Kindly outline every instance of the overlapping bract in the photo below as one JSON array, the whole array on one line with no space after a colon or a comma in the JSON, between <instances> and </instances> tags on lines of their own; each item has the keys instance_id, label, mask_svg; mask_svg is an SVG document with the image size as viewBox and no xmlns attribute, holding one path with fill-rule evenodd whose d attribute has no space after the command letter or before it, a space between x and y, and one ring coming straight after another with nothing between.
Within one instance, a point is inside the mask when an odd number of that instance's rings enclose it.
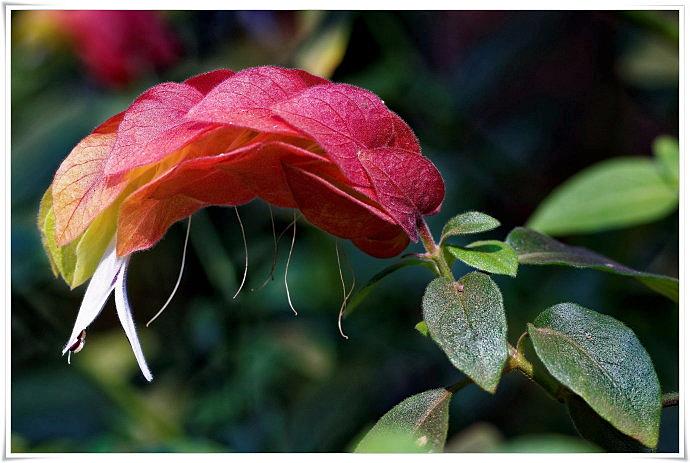
<instances>
[{"instance_id":1,"label":"overlapping bract","mask_svg":"<svg viewBox=\"0 0 690 463\"><path fill-rule=\"evenodd\" d=\"M41 220L55 225L49 229L41 225L49 255L77 241L82 248L89 248L83 241L95 224L104 229L103 222L115 222L117 254L123 256L153 246L173 223L208 205L241 205L257 197L277 206L299 209L308 221L333 235L352 240L359 248L376 257L396 256L416 234L417 218L438 211L444 195L443 180L434 165L423 156L413 131L374 94L354 86L332 83L302 71L269 66L240 71L218 70L190 78L182 83L164 83L153 87L136 99L129 108L107 120L79 143L61 165L48 192L51 208L41 213ZM99 258L104 249L94 249Z\"/></svg>"}]
</instances>

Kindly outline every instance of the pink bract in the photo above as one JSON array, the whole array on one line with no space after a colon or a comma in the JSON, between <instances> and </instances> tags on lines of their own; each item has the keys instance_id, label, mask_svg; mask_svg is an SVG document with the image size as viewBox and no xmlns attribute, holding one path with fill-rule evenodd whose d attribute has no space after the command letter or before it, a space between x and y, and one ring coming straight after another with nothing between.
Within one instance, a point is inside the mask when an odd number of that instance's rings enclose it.
<instances>
[{"instance_id":1,"label":"pink bract","mask_svg":"<svg viewBox=\"0 0 690 463\"><path fill-rule=\"evenodd\" d=\"M117 254L122 256L153 246L173 223L209 205L236 206L258 197L276 206L299 209L309 222L333 235L350 240L371 256L388 257L400 253L410 239L417 240L416 222L420 217L437 212L444 197L444 181L435 166L421 154L419 144L411 128L373 93L350 85L333 83L300 70L266 66L237 71L219 70L197 76L180 83L161 83L144 92L130 107L102 124L80 142L60 166L51 187L57 244L63 247L83 234L92 222L112 206L116 207Z\"/></svg>"}]
</instances>

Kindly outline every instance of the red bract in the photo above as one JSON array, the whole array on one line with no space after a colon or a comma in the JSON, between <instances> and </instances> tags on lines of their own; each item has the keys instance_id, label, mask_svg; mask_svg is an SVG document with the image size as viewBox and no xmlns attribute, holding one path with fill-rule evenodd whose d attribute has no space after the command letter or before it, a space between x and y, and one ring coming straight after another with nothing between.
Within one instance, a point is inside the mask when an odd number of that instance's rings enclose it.
<instances>
[{"instance_id":1,"label":"red bract","mask_svg":"<svg viewBox=\"0 0 690 463\"><path fill-rule=\"evenodd\" d=\"M119 86L129 83L141 74L154 69L168 66L176 60L179 52L179 46L176 39L160 17L159 13L150 11L102 11L96 10L74 11L59 10L47 12L54 18L58 30L72 41L75 50L87 67L90 73L103 83L110 86Z\"/></svg>"},{"instance_id":2,"label":"red bract","mask_svg":"<svg viewBox=\"0 0 690 463\"><path fill-rule=\"evenodd\" d=\"M267 66L235 72L220 70L197 76L182 83L162 83L143 93L129 108L102 124L75 147L56 174L51 190L55 243L62 247L86 233L95 221L110 214L115 224L117 255L122 256L153 246L173 223L208 205L241 205L257 197L277 206L299 209L307 220L331 234L350 240L372 256L387 257L400 253L410 239L417 240L416 223L421 216L437 212L444 197L444 182L434 165L422 155L414 132L374 94L354 86L332 83L303 71Z\"/></svg>"}]
</instances>

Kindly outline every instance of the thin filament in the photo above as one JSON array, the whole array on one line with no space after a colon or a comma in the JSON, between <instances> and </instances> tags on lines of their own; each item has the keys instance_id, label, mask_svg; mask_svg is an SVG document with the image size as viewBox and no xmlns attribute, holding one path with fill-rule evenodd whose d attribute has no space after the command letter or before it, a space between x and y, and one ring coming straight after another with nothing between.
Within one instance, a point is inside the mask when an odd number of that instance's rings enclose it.
<instances>
[{"instance_id":1,"label":"thin filament","mask_svg":"<svg viewBox=\"0 0 690 463\"><path fill-rule=\"evenodd\" d=\"M340 260L340 256L338 243L337 240L335 246L339 275L341 283L343 296L343 300L339 312L338 321L338 325L339 331L342 337L346 339L350 339L344 332L342 326L342 318L344 310L346 306L347 297L345 284L342 269Z\"/></svg>"},{"instance_id":2,"label":"thin filament","mask_svg":"<svg viewBox=\"0 0 690 463\"><path fill-rule=\"evenodd\" d=\"M248 249L244 227L237 207L234 207L239 223L241 229L241 233L243 241L245 253L245 264L243 276L241 283L237 291L233 297L234 300L241 291L245 283L247 275L248 269Z\"/></svg>"},{"instance_id":3,"label":"thin filament","mask_svg":"<svg viewBox=\"0 0 690 463\"><path fill-rule=\"evenodd\" d=\"M258 288L250 290L252 291L259 290L265 287L269 282L273 280L275 271L277 265L278 243L278 239L276 233L274 217L272 209L272 205L268 204L270 215L271 224L273 237L273 241L274 245L272 263L271 268L268 276L262 284Z\"/></svg>"},{"instance_id":4,"label":"thin filament","mask_svg":"<svg viewBox=\"0 0 690 463\"><path fill-rule=\"evenodd\" d=\"M346 254L344 259L349 271L352 280L352 284L350 289L348 293L348 301L350 296L354 290L356 283L356 275L349 258L348 259Z\"/></svg>"},{"instance_id":5,"label":"thin filament","mask_svg":"<svg viewBox=\"0 0 690 463\"><path fill-rule=\"evenodd\" d=\"M278 235L277 240L277 244L279 244L282 238L285 234L293 225L293 221L291 221ZM293 217L294 216L297 218L301 217L301 214L297 214L296 217L293 213Z\"/></svg>"},{"instance_id":6,"label":"thin filament","mask_svg":"<svg viewBox=\"0 0 690 463\"><path fill-rule=\"evenodd\" d=\"M296 222L297 218L296 213L293 212L293 222L292 220L293 233L292 240L287 259L286 266L284 274L284 281L288 302L290 307L297 317L298 313L295 309L292 303L288 283L288 274L289 266L295 242L296 236Z\"/></svg>"},{"instance_id":7,"label":"thin filament","mask_svg":"<svg viewBox=\"0 0 690 463\"><path fill-rule=\"evenodd\" d=\"M355 280L353 276L352 284L349 290L346 293L346 289L342 269L339 250L338 242L336 240L336 254L339 273L343 294L343 300L339 311L338 322L338 326L341 336L346 339L350 339L344 332L342 326L342 320L345 309L346 309L348 300L354 289L355 285Z\"/></svg>"},{"instance_id":8,"label":"thin filament","mask_svg":"<svg viewBox=\"0 0 690 463\"><path fill-rule=\"evenodd\" d=\"M171 293L166 301L159 311L146 323L146 327L149 327L150 324L159 317L171 302L179 287L183 273L185 265L187 248L191 225L191 215L188 220L187 228L185 238L182 258L180 270L176 283Z\"/></svg>"}]
</instances>

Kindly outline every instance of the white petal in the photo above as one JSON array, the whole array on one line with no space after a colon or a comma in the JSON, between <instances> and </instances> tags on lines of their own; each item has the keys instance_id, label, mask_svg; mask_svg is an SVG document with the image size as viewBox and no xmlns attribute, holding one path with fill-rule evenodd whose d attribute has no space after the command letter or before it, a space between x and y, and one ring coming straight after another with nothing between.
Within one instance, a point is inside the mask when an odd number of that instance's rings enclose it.
<instances>
[{"instance_id":1,"label":"white petal","mask_svg":"<svg viewBox=\"0 0 690 463\"><path fill-rule=\"evenodd\" d=\"M126 288L126 278L127 274L128 258L126 258L125 262L120 271L117 275L117 279L115 289L115 299L117 315L128 338L138 364L144 376L148 381L152 381L153 377L148 367L137 335L133 319L130 305L128 300Z\"/></svg>"},{"instance_id":2,"label":"white petal","mask_svg":"<svg viewBox=\"0 0 690 463\"><path fill-rule=\"evenodd\" d=\"M125 260L117 257L115 250L114 240L106 250L98 265L96 270L91 278L83 298L75 323L74 327L69 339L62 352L63 356L68 349L78 341L79 334L89 326L100 313L115 285L115 280Z\"/></svg>"}]
</instances>

